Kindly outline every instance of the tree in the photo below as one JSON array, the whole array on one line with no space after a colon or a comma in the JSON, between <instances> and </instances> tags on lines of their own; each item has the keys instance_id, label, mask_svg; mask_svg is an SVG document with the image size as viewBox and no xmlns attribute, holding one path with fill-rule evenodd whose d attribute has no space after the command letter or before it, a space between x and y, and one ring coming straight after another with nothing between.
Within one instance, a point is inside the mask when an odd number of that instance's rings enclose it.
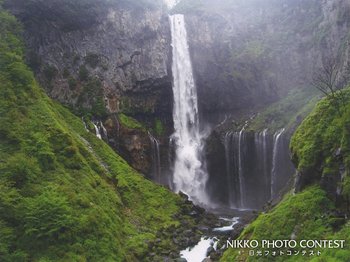
<instances>
[{"instance_id":1,"label":"tree","mask_svg":"<svg viewBox=\"0 0 350 262\"><path fill-rule=\"evenodd\" d=\"M335 93L339 88L337 84L338 78L340 73L340 69L336 60L337 59L331 58L326 58L322 60L322 64L320 68L314 73L311 84L320 91L327 96L334 96Z\"/></svg>"},{"instance_id":2,"label":"tree","mask_svg":"<svg viewBox=\"0 0 350 262\"><path fill-rule=\"evenodd\" d=\"M339 112L343 99L342 94L339 90L343 89L347 82L347 80L342 73L342 68L340 64L336 58L332 57L328 57L323 59L322 58L322 63L320 67L314 73L312 80L311 85L316 88L329 98L334 105Z\"/></svg>"}]
</instances>

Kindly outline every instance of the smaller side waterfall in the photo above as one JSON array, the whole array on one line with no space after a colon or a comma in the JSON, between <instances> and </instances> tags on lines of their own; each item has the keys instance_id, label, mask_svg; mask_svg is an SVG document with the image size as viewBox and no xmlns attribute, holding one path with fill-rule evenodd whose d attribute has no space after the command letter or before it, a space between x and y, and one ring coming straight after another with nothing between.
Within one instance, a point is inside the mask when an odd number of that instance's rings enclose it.
<instances>
[{"instance_id":1,"label":"smaller side waterfall","mask_svg":"<svg viewBox=\"0 0 350 262\"><path fill-rule=\"evenodd\" d=\"M226 168L225 166L226 173L225 180L227 184L226 188L227 192L227 204L232 208L260 208L269 200L277 196L277 194L285 185L295 171L289 156L288 141L284 135L284 128L273 134L268 133L267 129L260 132L247 131L243 128L240 132L230 132L226 133L223 139L225 154Z\"/></svg>"},{"instance_id":2,"label":"smaller side waterfall","mask_svg":"<svg viewBox=\"0 0 350 262\"><path fill-rule=\"evenodd\" d=\"M97 137L102 140L103 139L108 140L108 134L106 129L101 121L95 122L96 121L92 121L93 126L94 124L95 132Z\"/></svg>"},{"instance_id":3,"label":"smaller side waterfall","mask_svg":"<svg viewBox=\"0 0 350 262\"><path fill-rule=\"evenodd\" d=\"M244 157L244 140L245 136L244 131L244 126L243 129L239 132L238 145L238 167L239 177L238 175L239 180L240 198L240 207L244 207L245 205L245 193L246 195L245 188L245 184L244 180L245 180L243 171L244 165L243 159Z\"/></svg>"},{"instance_id":4,"label":"smaller side waterfall","mask_svg":"<svg viewBox=\"0 0 350 262\"><path fill-rule=\"evenodd\" d=\"M88 132L89 132L87 125L84 119L84 117L81 118L84 125L85 130Z\"/></svg>"},{"instance_id":5,"label":"smaller side waterfall","mask_svg":"<svg viewBox=\"0 0 350 262\"><path fill-rule=\"evenodd\" d=\"M271 180L271 198L274 198L276 195L277 187L276 189L277 172L278 158L280 146L280 139L285 129L280 129L282 130L278 131L274 134L273 143L273 157L272 161Z\"/></svg>"},{"instance_id":6,"label":"smaller side waterfall","mask_svg":"<svg viewBox=\"0 0 350 262\"><path fill-rule=\"evenodd\" d=\"M232 168L233 164L232 162L234 161L233 156L232 147L230 146L232 143L232 132L227 132L224 139L225 154L226 164L226 174L228 189L228 198L229 206L234 206L233 200L234 202L234 195L233 197L234 191L234 183L232 178L233 177L229 175L232 173Z\"/></svg>"},{"instance_id":7,"label":"smaller side waterfall","mask_svg":"<svg viewBox=\"0 0 350 262\"><path fill-rule=\"evenodd\" d=\"M162 183L161 174L161 165L160 156L159 141L154 137L153 137L151 133L148 133L150 139L152 150L152 170L153 180L158 183Z\"/></svg>"},{"instance_id":8,"label":"smaller side waterfall","mask_svg":"<svg viewBox=\"0 0 350 262\"><path fill-rule=\"evenodd\" d=\"M108 134L106 129L101 121L99 122L100 126L100 129L101 127L103 137L107 139L105 140L108 140Z\"/></svg>"},{"instance_id":9,"label":"smaller side waterfall","mask_svg":"<svg viewBox=\"0 0 350 262\"><path fill-rule=\"evenodd\" d=\"M96 135L99 139L102 139L101 133L99 127L98 128L98 123L92 122L94 126Z\"/></svg>"},{"instance_id":10,"label":"smaller side waterfall","mask_svg":"<svg viewBox=\"0 0 350 262\"><path fill-rule=\"evenodd\" d=\"M244 205L245 186L244 181L244 133L242 128L241 132L230 132L226 133L224 142L226 163L226 173L228 192L228 202L230 207L243 207Z\"/></svg>"}]
</instances>

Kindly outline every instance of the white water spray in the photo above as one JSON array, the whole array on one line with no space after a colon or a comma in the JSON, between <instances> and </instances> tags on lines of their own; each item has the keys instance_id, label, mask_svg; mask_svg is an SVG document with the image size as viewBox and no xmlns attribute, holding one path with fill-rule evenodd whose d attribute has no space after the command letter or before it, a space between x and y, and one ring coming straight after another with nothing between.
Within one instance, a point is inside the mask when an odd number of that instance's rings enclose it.
<instances>
[{"instance_id":1,"label":"white water spray","mask_svg":"<svg viewBox=\"0 0 350 262\"><path fill-rule=\"evenodd\" d=\"M96 122L96 124L93 122L92 122L94 126L96 135L99 139L102 139L101 132L100 134L100 129L98 127Z\"/></svg>"},{"instance_id":2,"label":"white water spray","mask_svg":"<svg viewBox=\"0 0 350 262\"><path fill-rule=\"evenodd\" d=\"M99 122L100 124L100 126L102 130L103 134L103 135L108 141L108 134L106 129L101 121Z\"/></svg>"},{"instance_id":3,"label":"white water spray","mask_svg":"<svg viewBox=\"0 0 350 262\"><path fill-rule=\"evenodd\" d=\"M157 183L161 183L161 170L160 155L159 142L156 138L152 136L152 134L148 132L149 138L151 143L152 151L152 171L154 178L154 179Z\"/></svg>"},{"instance_id":4,"label":"white water spray","mask_svg":"<svg viewBox=\"0 0 350 262\"><path fill-rule=\"evenodd\" d=\"M174 172L173 179L175 191L181 191L187 194L194 201L198 203L207 203L207 196L205 192L205 185L207 181L207 173L201 157L201 153L203 149L203 143L202 141L204 137L199 130L197 95L196 87L194 81L187 38L187 34L183 15L177 14L170 16L173 56L173 63L172 67L173 77L173 84L174 104L173 113L174 127L175 131L173 135L176 147L175 154Z\"/></svg>"}]
</instances>

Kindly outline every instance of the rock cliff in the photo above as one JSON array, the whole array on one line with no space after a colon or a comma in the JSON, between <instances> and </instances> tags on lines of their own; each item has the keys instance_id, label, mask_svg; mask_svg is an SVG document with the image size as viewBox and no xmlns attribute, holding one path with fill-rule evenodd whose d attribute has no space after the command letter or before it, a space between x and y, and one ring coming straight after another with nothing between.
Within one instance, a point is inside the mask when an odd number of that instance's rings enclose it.
<instances>
[{"instance_id":1,"label":"rock cliff","mask_svg":"<svg viewBox=\"0 0 350 262\"><path fill-rule=\"evenodd\" d=\"M102 97L109 112L130 111L134 113L140 111L153 113L162 106L162 112L172 111L159 97L168 95L171 80L168 73L169 61L170 35L166 13L160 4L149 7L141 7L131 3L102 1L76 1L66 5L55 1L29 1L9 1L9 8L24 22L26 43L31 51L28 56L29 63L33 66L52 97L66 103L88 108L94 105L91 97L84 97L84 91L88 91L85 83L91 78L96 78L101 81Z\"/></svg>"},{"instance_id":2,"label":"rock cliff","mask_svg":"<svg viewBox=\"0 0 350 262\"><path fill-rule=\"evenodd\" d=\"M171 39L166 6L161 0L126 1L88 0L67 1L13 0L5 4L24 24L24 37L28 47L27 60L50 96L73 107L81 114L102 119L107 126L113 146L132 140L133 132L118 132L118 115L122 113L140 120L150 130L154 128L156 121L161 121L165 131L158 137L167 151L167 136L172 133ZM349 4L346 0L308 1L296 0L270 1L252 0L245 1L211 0L192 1L182 0L171 12L185 13L192 59L199 99L199 107L203 123L217 124L225 119L229 120L246 119L253 114L261 112L265 107L289 94L291 90L308 88L312 74L325 56L336 56L346 72L349 59L348 29L349 25ZM150 169L151 144L145 131L139 145L125 145L119 148L121 154L139 170L147 174ZM131 156L136 154L146 156L142 159ZM166 151L161 157L167 159ZM233 125L227 125L227 129L232 129ZM272 123L267 122L265 128ZM132 152L126 148L134 148Z\"/></svg>"},{"instance_id":3,"label":"rock cliff","mask_svg":"<svg viewBox=\"0 0 350 262\"><path fill-rule=\"evenodd\" d=\"M198 5L192 5L187 1L183 1L173 11L185 13L189 32L191 51L198 89L201 110L205 116L215 113L216 123L220 122L225 114L232 115L236 117L242 113L258 112L263 107L286 96L291 90L310 86L310 80L314 71L320 65L322 58L329 56L339 58L339 63L346 63L348 54L348 37L347 30L349 22L346 14L349 10L349 4L345 1L340 0L328 1L312 1L291 0L277 1L273 0L265 1L254 0L233 2L225 0L214 1L205 0L195 1ZM208 122L215 122L209 117Z\"/></svg>"}]
</instances>

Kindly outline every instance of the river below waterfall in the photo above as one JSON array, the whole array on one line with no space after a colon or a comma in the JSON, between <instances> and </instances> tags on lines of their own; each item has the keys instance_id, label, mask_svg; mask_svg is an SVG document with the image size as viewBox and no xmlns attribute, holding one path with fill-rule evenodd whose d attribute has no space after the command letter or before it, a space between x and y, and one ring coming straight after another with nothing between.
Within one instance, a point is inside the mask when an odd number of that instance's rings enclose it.
<instances>
[{"instance_id":1,"label":"river below waterfall","mask_svg":"<svg viewBox=\"0 0 350 262\"><path fill-rule=\"evenodd\" d=\"M218 218L218 225L213 225L213 227L208 229L203 235L198 243L194 246L188 247L180 252L180 257L188 262L201 262L210 256L214 253L218 254L226 250L226 241L231 239L234 236L238 234L251 219L255 216L255 212L252 210L228 209L216 209L209 211L216 214Z\"/></svg>"}]
</instances>

